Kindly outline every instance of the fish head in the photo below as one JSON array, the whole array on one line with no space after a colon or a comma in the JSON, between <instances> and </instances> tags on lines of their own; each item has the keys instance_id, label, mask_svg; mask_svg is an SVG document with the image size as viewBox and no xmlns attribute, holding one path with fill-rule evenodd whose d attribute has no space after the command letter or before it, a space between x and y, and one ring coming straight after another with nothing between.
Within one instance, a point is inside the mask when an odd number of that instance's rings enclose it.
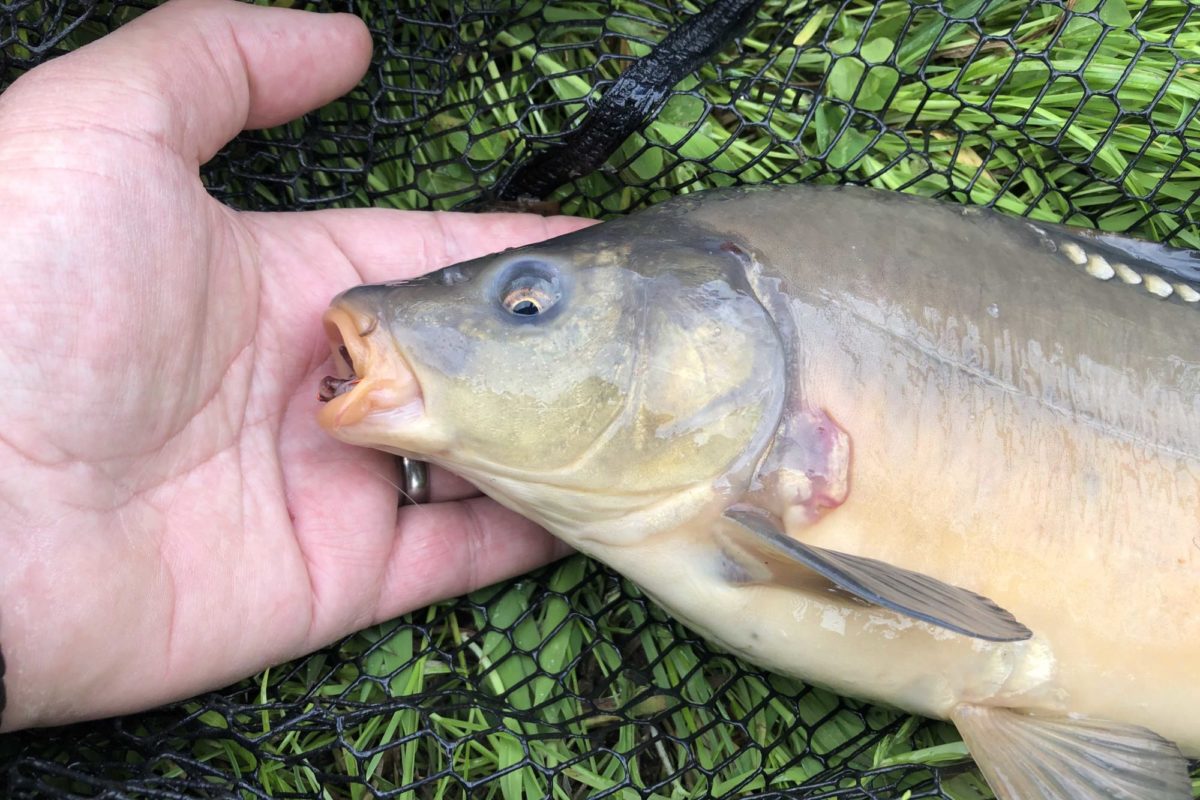
<instances>
[{"instance_id":1,"label":"fish head","mask_svg":"<svg viewBox=\"0 0 1200 800\"><path fill-rule=\"evenodd\" d=\"M537 245L455 265L416 279L355 287L336 297L325 316L325 326L342 375L327 379L319 422L338 439L438 464L474 482L482 491L578 545L580 538L639 538L671 524L738 479L761 453L778 424L785 390L782 349L774 324L747 282L744 253L715 243L635 226L609 223Z\"/></svg>"}]
</instances>

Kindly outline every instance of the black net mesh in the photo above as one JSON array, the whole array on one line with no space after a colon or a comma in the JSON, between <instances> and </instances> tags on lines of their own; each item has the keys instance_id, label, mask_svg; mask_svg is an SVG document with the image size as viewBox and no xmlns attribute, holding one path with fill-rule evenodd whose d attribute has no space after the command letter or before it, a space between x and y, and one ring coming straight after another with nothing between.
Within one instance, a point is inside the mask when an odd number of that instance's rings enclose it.
<instances>
[{"instance_id":1,"label":"black net mesh","mask_svg":"<svg viewBox=\"0 0 1200 800\"><path fill-rule=\"evenodd\" d=\"M608 91L670 34L705 12L706 4L589 0L395 0L310 6L360 13L374 32L376 53L368 76L351 95L287 127L242 135L204 169L213 193L238 208L276 210L366 204L425 209L485 205L535 187L539 208L593 216L614 215L692 189L746 182L813 180L862 183L997 207L1005 211L1200 247L1191 204L1200 189L1200 21L1196 6L1177 0L912 0L743 3L750 25L728 42L715 24L695 26L711 53L647 107L617 113L619 136L591 129ZM0 737L0 784L10 796L169 797L633 797L989 798L951 727L855 703L754 669L709 648L604 568L577 557L511 583L410 615L224 691L145 714L53 731ZM0 89L40 62L87 42L141 13L148 3L0 2ZM559 175L544 168L561 157L573 166Z\"/></svg>"}]
</instances>

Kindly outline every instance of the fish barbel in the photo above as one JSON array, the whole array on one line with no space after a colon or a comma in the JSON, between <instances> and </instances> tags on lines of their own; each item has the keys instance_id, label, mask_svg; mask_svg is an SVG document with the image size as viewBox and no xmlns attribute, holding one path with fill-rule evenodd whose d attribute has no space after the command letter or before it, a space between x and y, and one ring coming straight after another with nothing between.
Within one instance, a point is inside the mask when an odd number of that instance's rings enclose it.
<instances>
[{"instance_id":1,"label":"fish barbel","mask_svg":"<svg viewBox=\"0 0 1200 800\"><path fill-rule=\"evenodd\" d=\"M320 421L337 439L439 464L632 580L681 621L749 662L850 695L954 722L993 789L1003 800L1117 798L1175 800L1192 797L1184 757L1200 757L1200 255L1155 244L871 190L801 186L722 190L691 195L548 242L453 266L422 278L353 288L336 298L324 319L335 354L344 346L343 376L327 386Z\"/></svg>"}]
</instances>

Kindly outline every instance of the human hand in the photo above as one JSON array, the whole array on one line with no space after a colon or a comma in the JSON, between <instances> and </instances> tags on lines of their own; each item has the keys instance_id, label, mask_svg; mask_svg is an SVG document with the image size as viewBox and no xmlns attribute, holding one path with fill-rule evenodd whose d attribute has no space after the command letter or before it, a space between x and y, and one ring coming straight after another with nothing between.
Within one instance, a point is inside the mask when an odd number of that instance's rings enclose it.
<instances>
[{"instance_id":1,"label":"human hand","mask_svg":"<svg viewBox=\"0 0 1200 800\"><path fill-rule=\"evenodd\" d=\"M242 128L272 126L319 106L351 88L369 63L370 40L362 23L349 15L321 15L214 0L184 1L148 13L100 42L36 68L0 95L0 382L0 647L8 667L5 730L127 712L214 688L326 644L346 633L526 570L564 552L552 538L446 473L432 473L433 503L397 510L396 469L390 456L337 444L316 425L318 380L331 370L320 315L334 294L356 283L404 277L580 227L581 221L507 215L460 215L374 210L273 214L237 213L217 203L200 184L197 168Z\"/></svg>"}]
</instances>

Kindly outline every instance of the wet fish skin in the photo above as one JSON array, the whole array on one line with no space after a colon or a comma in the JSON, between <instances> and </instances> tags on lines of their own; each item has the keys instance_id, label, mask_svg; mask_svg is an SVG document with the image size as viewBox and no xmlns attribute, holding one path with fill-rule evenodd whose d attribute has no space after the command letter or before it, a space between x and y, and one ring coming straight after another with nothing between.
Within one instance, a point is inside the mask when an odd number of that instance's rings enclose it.
<instances>
[{"instance_id":1,"label":"wet fish skin","mask_svg":"<svg viewBox=\"0 0 1200 800\"><path fill-rule=\"evenodd\" d=\"M345 340L364 381L322 411L322 422L341 439L438 462L634 580L677 617L747 660L857 696L957 722L995 789L1005 797L1189 797L1179 751L1200 756L1200 611L1200 311L1188 253L911 198L848 188L790 187L735 190L686 196L625 219L407 283L356 288L336 300L328 318L335 346ZM1029 641L984 642L857 600L788 560L767 558L723 512L744 503L777 519L783 532L809 545L884 562L983 595L1009 611L1035 634ZM516 319L497 302L513 272L531 268L555 274L563 297L535 320ZM1069 778L1072 758L1108 747L1134 755L1111 769ZM1044 774L1067 775L1056 787L1035 783L1011 748L1046 759ZM1062 723L1083 714L1101 727Z\"/></svg>"}]
</instances>

